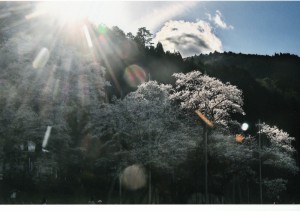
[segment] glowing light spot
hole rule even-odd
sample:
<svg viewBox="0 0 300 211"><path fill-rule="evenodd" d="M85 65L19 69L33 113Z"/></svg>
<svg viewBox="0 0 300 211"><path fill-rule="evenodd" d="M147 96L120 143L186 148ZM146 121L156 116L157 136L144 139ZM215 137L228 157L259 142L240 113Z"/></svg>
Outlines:
<svg viewBox="0 0 300 211"><path fill-rule="evenodd" d="M245 137L244 136L240 134L236 134L235 138L236 142L240 143L244 141Z"/></svg>
<svg viewBox="0 0 300 211"><path fill-rule="evenodd" d="M90 34L86 25L84 25L83 28L86 39L89 47L92 48L93 46L92 41L90 35Z"/></svg>
<svg viewBox="0 0 300 211"><path fill-rule="evenodd" d="M36 146L34 142L30 141L27 142L28 146L28 151L30 152L34 152L36 148Z"/></svg>
<svg viewBox="0 0 300 211"><path fill-rule="evenodd" d="M47 145L50 135L52 127L51 126L47 126L47 129L43 140L42 147L43 148L45 148Z"/></svg>
<svg viewBox="0 0 300 211"><path fill-rule="evenodd" d="M49 50L46 48L42 48L40 52L38 54L34 60L32 64L33 68L37 69L39 68L43 68L46 64L50 56Z"/></svg>
<svg viewBox="0 0 300 211"><path fill-rule="evenodd" d="M132 165L124 169L123 173L120 175L120 179L123 186L131 190L136 190L141 188L145 186L146 184L146 177L144 168L139 165Z"/></svg>
<svg viewBox="0 0 300 211"><path fill-rule="evenodd" d="M44 149L42 149L42 152L49 153L51 151Z"/></svg>
<svg viewBox="0 0 300 211"><path fill-rule="evenodd" d="M91 7L91 5L81 2L71 2L73 3L67 2L53 2L49 1L51 2L42 2L38 4L36 8L37 12L41 12L52 16L56 18L59 22L64 23L75 23L79 21L84 20L89 13L89 11Z"/></svg>
<svg viewBox="0 0 300 211"><path fill-rule="evenodd" d="M195 111L198 116L210 127L212 128L214 126L212 122L208 120L206 116L199 111L197 110Z"/></svg>
<svg viewBox="0 0 300 211"><path fill-rule="evenodd" d="M105 34L107 31L107 27L103 24L99 24L97 28L98 33L101 34Z"/></svg>
<svg viewBox="0 0 300 211"><path fill-rule="evenodd" d="M132 87L136 87L142 83L145 82L146 78L146 74L144 70L139 66L134 64L129 66L125 69L124 78L128 85Z"/></svg>
<svg viewBox="0 0 300 211"><path fill-rule="evenodd" d="M249 128L249 125L247 123L243 123L241 127L242 130L245 131Z"/></svg>

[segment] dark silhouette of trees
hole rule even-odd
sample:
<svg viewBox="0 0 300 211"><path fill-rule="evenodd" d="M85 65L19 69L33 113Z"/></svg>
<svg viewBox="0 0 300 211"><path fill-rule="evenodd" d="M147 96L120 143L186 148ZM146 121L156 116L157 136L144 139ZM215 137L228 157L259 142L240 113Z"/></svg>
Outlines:
<svg viewBox="0 0 300 211"><path fill-rule="evenodd" d="M139 28L137 33L134 39L139 46L144 47L151 47L149 46L153 45L152 40L152 35L148 29L145 28L147 27L143 27Z"/></svg>
<svg viewBox="0 0 300 211"><path fill-rule="evenodd" d="M156 46L155 51L158 57L159 56L160 57L165 55L165 50L164 52L163 46L161 42L158 42Z"/></svg>

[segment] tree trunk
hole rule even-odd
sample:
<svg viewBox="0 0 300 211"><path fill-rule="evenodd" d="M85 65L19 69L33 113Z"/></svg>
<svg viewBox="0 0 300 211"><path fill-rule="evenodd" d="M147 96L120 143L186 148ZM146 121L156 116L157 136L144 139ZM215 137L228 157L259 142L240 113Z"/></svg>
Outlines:
<svg viewBox="0 0 300 211"><path fill-rule="evenodd" d="M111 195L113 191L115 185L116 177L114 177L112 181L112 185L110 187L107 200L107 203L110 203Z"/></svg>
<svg viewBox="0 0 300 211"><path fill-rule="evenodd" d="M156 187L155 196L155 200L156 198L155 203L158 204L159 204L159 191Z"/></svg>
<svg viewBox="0 0 300 211"><path fill-rule="evenodd" d="M232 185L233 183L232 189L233 187L232 192L232 200L234 205L236 203L235 196L235 177L233 174L233 178Z"/></svg>
<svg viewBox="0 0 300 211"><path fill-rule="evenodd" d="M250 203L250 193L249 186L249 182L247 179L247 199L249 205Z"/></svg>
<svg viewBox="0 0 300 211"><path fill-rule="evenodd" d="M152 178L150 177L152 177L151 172L151 167L149 167L148 180L148 204L151 204L152 197L151 192L152 194L152 189L151 184L152 180L151 182Z"/></svg>
<svg viewBox="0 0 300 211"><path fill-rule="evenodd" d="M121 177L119 177L119 203L122 204L122 184Z"/></svg>
<svg viewBox="0 0 300 211"><path fill-rule="evenodd" d="M239 176L238 179L238 185L239 199L239 203L243 203L242 194L241 185L241 181Z"/></svg>

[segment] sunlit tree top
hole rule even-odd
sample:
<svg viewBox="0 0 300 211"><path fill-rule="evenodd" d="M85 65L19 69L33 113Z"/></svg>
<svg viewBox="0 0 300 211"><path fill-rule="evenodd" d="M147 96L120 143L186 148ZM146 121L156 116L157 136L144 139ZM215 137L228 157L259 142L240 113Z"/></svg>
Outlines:
<svg viewBox="0 0 300 211"><path fill-rule="evenodd" d="M171 99L180 101L181 108L185 109L194 110L198 110L205 114L207 118L215 123L223 125L227 125L227 123L230 118L230 113L239 113L244 114L242 107L243 104L242 91L235 86L228 83L223 83L219 80L213 77L203 74L199 71L193 71L186 74L181 73L177 73L173 75L176 79L176 83L175 92L171 95Z"/></svg>

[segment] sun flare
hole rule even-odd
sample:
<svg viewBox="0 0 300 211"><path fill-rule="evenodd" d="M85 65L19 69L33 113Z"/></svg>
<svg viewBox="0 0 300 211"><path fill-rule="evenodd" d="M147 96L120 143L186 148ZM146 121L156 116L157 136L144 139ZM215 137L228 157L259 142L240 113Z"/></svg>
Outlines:
<svg viewBox="0 0 300 211"><path fill-rule="evenodd" d="M44 14L49 15L56 18L61 22L65 23L76 22L80 21L88 17L89 11L90 9L88 4L84 4L83 2L43 2L38 5L35 13L40 14Z"/></svg>
<svg viewBox="0 0 300 211"><path fill-rule="evenodd" d="M117 5L112 2L70 2L42 2L38 4L36 10L31 14L27 14L26 19L36 18L41 15L47 15L55 18L59 22L64 24L67 23L77 23L84 20L88 20L97 24L102 23L110 27L126 21L128 15L125 10L123 2L118 2Z"/></svg>

